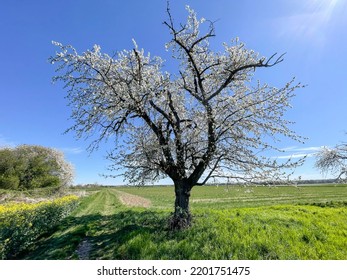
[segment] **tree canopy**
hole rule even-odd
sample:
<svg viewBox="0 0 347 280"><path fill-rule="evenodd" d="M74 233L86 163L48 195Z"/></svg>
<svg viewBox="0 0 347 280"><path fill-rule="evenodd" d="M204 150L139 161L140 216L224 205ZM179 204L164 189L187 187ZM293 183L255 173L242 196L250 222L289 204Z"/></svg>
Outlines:
<svg viewBox="0 0 347 280"><path fill-rule="evenodd" d="M331 173L335 177L336 181L347 181L347 143L336 145L336 146L332 148L324 147L317 153L315 166L325 174Z"/></svg>

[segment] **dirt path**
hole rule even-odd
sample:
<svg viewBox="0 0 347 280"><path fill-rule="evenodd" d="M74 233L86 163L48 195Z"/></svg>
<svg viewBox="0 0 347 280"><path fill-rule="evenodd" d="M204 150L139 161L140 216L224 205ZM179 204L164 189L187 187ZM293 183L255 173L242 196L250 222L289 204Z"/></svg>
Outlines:
<svg viewBox="0 0 347 280"><path fill-rule="evenodd" d="M141 207L148 208L151 206L151 201L148 199L144 198L140 196L134 195L121 191L116 190L118 197L122 204L129 206Z"/></svg>
<svg viewBox="0 0 347 280"><path fill-rule="evenodd" d="M130 194L126 192L115 190L108 190L97 193L93 200L86 209L85 209L79 214L84 215L89 215L94 212L102 213L103 217L114 213L115 207L115 199L120 201L124 205L132 207L142 207L147 208L151 206L151 201L147 199L140 196ZM88 260L90 257L90 252L93 250L91 241L87 238L83 238L77 247L75 252L80 260Z"/></svg>
<svg viewBox="0 0 347 280"><path fill-rule="evenodd" d="M78 246L76 250L76 252L78 256L79 260L87 260L89 259L89 255L92 248L92 246L88 239L83 239Z"/></svg>

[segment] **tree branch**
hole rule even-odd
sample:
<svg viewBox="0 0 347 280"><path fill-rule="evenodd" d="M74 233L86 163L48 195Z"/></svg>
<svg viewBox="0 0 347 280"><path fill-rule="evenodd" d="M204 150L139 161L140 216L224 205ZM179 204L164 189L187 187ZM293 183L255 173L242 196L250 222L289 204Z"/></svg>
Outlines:
<svg viewBox="0 0 347 280"><path fill-rule="evenodd" d="M278 54L276 53L273 55L264 63L264 59L260 59L258 63L254 63L242 66L231 71L229 71L230 73L228 77L222 85L212 94L206 100L210 100L221 93L232 81L234 77L237 73L247 69L254 69L264 67L271 67L283 61L283 56L284 58L285 53L280 56L272 63L270 63L273 58Z"/></svg>

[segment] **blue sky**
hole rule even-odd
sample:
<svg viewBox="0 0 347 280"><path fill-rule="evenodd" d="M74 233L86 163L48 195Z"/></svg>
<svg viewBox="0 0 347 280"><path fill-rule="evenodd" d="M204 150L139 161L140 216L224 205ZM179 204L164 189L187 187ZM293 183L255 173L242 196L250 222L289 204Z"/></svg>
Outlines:
<svg viewBox="0 0 347 280"><path fill-rule="evenodd" d="M75 139L73 133L62 134L72 123L68 120L70 111L64 98L65 92L60 84L52 84L51 79L54 74L54 67L47 62L49 56L54 55L56 48L51 44L51 40L73 45L80 53L96 44L101 45L103 52L111 53L120 50L132 48L132 37L136 40L139 46L152 54L162 56L169 61L169 56L164 47L169 38L168 30L162 23L166 18L166 0L136 1L110 1L68 0L50 1L37 0L31 1L5 1L1 2L0 17L0 62L0 146L13 146L21 144L34 144L57 148L64 151L67 159L74 164L76 172L76 183L123 184L122 179L106 179L98 175L105 172L109 163L105 159L105 152L112 146L106 143L97 151L91 154L85 151L89 141ZM347 122L347 94L346 71L347 59L345 55L347 47L347 0L291 0L263 1L247 0L240 1L222 0L211 1L203 0L171 0L171 10L176 22L184 22L187 14L185 5L191 6L202 17L215 21L216 36L212 44L212 48L220 48L222 43L238 37L250 48L265 56L271 56L274 52L282 53L286 52L285 61L276 67L259 71L255 77L274 86L280 86L294 77L308 87L298 91L292 103L293 108L289 111L286 117L296 123L291 127L299 134L309 139L303 145L285 140L277 145L287 151L281 157L309 155L305 164L295 173L305 179L322 178L321 174L313 167L314 161L313 153L321 146L332 146L346 140Z"/></svg>

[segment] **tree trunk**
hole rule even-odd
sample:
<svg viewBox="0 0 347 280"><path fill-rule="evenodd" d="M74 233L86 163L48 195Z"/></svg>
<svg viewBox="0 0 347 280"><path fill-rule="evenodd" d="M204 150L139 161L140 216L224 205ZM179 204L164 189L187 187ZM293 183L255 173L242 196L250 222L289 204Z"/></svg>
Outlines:
<svg viewBox="0 0 347 280"><path fill-rule="evenodd" d="M188 182L187 180L179 180L181 181L176 181L174 182L175 190L175 210L171 218L170 217L169 225L170 229L175 230L180 230L189 227L191 224L191 214L189 208L189 204L190 192L192 187Z"/></svg>

